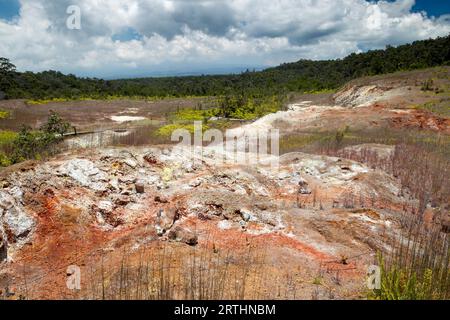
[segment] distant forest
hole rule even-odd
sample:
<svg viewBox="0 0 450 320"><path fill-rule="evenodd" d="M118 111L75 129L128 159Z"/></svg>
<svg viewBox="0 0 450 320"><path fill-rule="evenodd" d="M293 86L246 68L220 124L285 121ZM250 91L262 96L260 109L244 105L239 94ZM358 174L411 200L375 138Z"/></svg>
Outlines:
<svg viewBox="0 0 450 320"><path fill-rule="evenodd" d="M432 40L418 41L413 43L396 47L389 46L384 50L375 50L359 54L352 54L344 59L321 61L302 60L257 72L247 72L236 75L213 75L178 77L128 79L110 81L93 78L80 78L73 75L66 75L56 71L47 71L38 73L28 72L17 72L15 67L7 58L0 58L0 98L11 99L19 98L32 99L45 99L60 98L69 99L90 98L99 99L112 96L143 97L169 97L242 95L253 97L284 94L290 92L310 92L335 89L341 86L348 81L362 76L366 76L445 65L450 65L450 35Z"/></svg>

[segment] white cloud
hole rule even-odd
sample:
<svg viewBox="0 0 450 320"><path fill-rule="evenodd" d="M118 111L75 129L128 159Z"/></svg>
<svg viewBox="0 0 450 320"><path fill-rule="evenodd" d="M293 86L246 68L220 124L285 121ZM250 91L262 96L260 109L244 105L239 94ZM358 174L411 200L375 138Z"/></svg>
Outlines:
<svg viewBox="0 0 450 320"><path fill-rule="evenodd" d="M303 58L322 59L342 57L352 52L383 47L387 44L400 44L431 37L444 36L450 33L450 20L444 17L438 19L430 18L421 13L411 13L415 0L381 1L377 3L360 0L207 0L70 0L49 1L40 0L21 0L20 18L10 22L0 20L0 56L7 56L22 70L37 70L54 69L98 76L148 74L154 71L171 70L191 70L225 66L237 66L274 65ZM82 30L67 30L65 23L67 18L66 9L71 4L79 5L82 11ZM132 30L139 34L139 38L119 41L112 37L125 31Z"/></svg>

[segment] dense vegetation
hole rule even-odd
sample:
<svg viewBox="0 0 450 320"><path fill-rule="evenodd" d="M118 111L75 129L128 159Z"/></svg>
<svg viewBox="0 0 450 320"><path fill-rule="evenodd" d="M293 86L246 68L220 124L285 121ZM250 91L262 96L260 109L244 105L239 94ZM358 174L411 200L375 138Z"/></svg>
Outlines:
<svg viewBox="0 0 450 320"><path fill-rule="evenodd" d="M70 124L62 119L58 114L52 111L49 115L47 122L38 130L33 130L28 126L24 125L18 133L10 131L0 131L0 167L17 163L29 159L39 159L57 152L56 146L62 141L64 136L70 128Z"/></svg>
<svg viewBox="0 0 450 320"><path fill-rule="evenodd" d="M384 50L376 50L358 54L352 54L344 59L324 61L303 60L258 72L247 72L237 75L214 75L179 77L128 79L107 81L101 79L79 78L73 75L65 75L56 71L47 71L39 73L26 72L22 73L16 71L15 67L5 58L0 58L0 97L4 93L6 98L48 99L57 98L71 99L94 98L105 98L113 96L165 97L170 96L182 97L189 96L222 96L232 94L236 94L248 96L276 95L288 92L299 92L318 91L337 88L352 79L364 76L445 65L450 65L450 36L430 40L420 41L397 47L388 47Z"/></svg>

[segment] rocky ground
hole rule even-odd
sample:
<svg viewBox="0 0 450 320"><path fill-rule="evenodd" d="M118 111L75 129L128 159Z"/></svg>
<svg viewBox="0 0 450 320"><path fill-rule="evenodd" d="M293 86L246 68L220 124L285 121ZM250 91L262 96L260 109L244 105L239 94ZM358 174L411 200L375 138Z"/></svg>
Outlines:
<svg viewBox="0 0 450 320"><path fill-rule="evenodd" d="M253 128L279 128L283 134L290 134L298 132L317 132L343 129L347 126L355 130L361 130L391 128L421 130L428 130L438 133L450 134L450 122L449 117L430 112L422 106L429 104L440 106L448 112L450 103L449 99L450 91L450 68L444 68L418 72L400 73L386 76L370 77L352 81L332 96L331 101L327 101L322 94L317 97L305 95L302 100L289 106L288 112L280 112L266 116L249 125ZM423 84L430 79L434 79L431 92L423 90Z"/></svg>
<svg viewBox="0 0 450 320"><path fill-rule="evenodd" d="M0 172L0 296L15 299L77 298L82 299L121 298L196 298L345 299L365 298L367 290L365 284L368 265L374 264L376 252L389 250L393 239L402 233L401 220L419 204L395 177L381 170L348 159L294 152L280 156L278 168L265 164L238 164L221 161L216 147L204 147L202 156L197 152L194 160L190 148L173 146L149 146L145 147L111 148L67 152L45 162L26 162ZM253 123L234 129L237 135L249 130L279 128L283 136L302 128L340 128L348 121L361 127L381 124L409 126L449 135L449 119L440 117L426 111L398 108L388 103L405 96L405 87L383 88L376 84L346 87L334 97L335 105L322 106L306 101L291 105L289 110L266 116ZM81 268L81 291L67 289L66 282L71 273L66 270L71 264ZM369 150L389 160L393 152L393 146L371 145L350 147L355 151ZM430 207L427 214L434 215Z"/></svg>
<svg viewBox="0 0 450 320"><path fill-rule="evenodd" d="M23 294L21 271L26 265L28 282L50 271L49 276L36 281L38 288L50 281L64 281L64 274L50 273L58 266L70 265L71 260L81 261L94 252L107 248L120 252L126 247L134 251L152 241L180 242L190 246L206 246L211 240L219 248L225 249L233 240L240 238L243 242L235 244L243 249L250 243L255 243L255 250L270 250L270 260L282 272L294 266L302 266L301 273L310 276L311 284L324 263L332 271L341 270L343 282L334 288L340 294L357 295L363 284L363 276L367 263L373 260L370 254L388 245L390 237L397 232L399 207L411 202L394 179L381 171L373 170L358 163L343 159L295 153L282 157L279 170L263 166L256 168L243 165L227 165L217 167L215 158L206 151L204 162L193 167L188 150L169 147L124 150L107 149L85 154L63 155L49 162L24 166L3 180L3 189L0 193L4 242L4 260L3 277L20 277L8 280L18 286L15 290ZM296 294L303 298L309 298L307 291ZM292 262L285 266L281 257ZM44 298L51 291L41 291Z"/></svg>

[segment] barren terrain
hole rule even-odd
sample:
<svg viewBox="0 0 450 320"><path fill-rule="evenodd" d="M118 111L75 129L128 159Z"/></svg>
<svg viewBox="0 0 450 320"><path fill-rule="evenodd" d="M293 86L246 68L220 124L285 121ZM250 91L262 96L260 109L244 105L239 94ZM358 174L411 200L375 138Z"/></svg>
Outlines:
<svg viewBox="0 0 450 320"><path fill-rule="evenodd" d="M402 225L405 215L414 215L422 201L415 191L405 185L406 180L392 170L398 150L395 144L365 143L357 145L337 145L333 155L322 152L306 153L295 145L279 157L280 166L222 163L214 147L204 148L202 157L193 162L190 148L167 145L71 150L44 162L26 162L3 170L0 175L0 291L9 298L54 299L58 298L113 299L203 299L354 299L367 297L366 276L368 266L376 262L376 253L390 251L397 238L406 232ZM259 129L280 129L282 142L292 136L317 135L346 129L361 132L375 130L406 130L444 140L444 148L448 148L450 118L444 113L449 107L449 67L358 80L350 83L333 95L312 95L299 97L288 108L232 130L239 135ZM1 102L1 107L15 111L18 118L39 122L52 107L81 128L116 125L112 117L128 116L157 119L180 106L195 106L196 100L153 102L78 102L39 106L25 106L23 101ZM66 268L72 265L81 267L82 284L80 292L69 290L65 284L69 275ZM433 205L425 204L426 222L445 229L446 217ZM423 81L434 78L434 91L423 90ZM376 165L357 155L376 155ZM441 112L422 107L431 102L436 104ZM449 197L443 186L442 197Z"/></svg>

